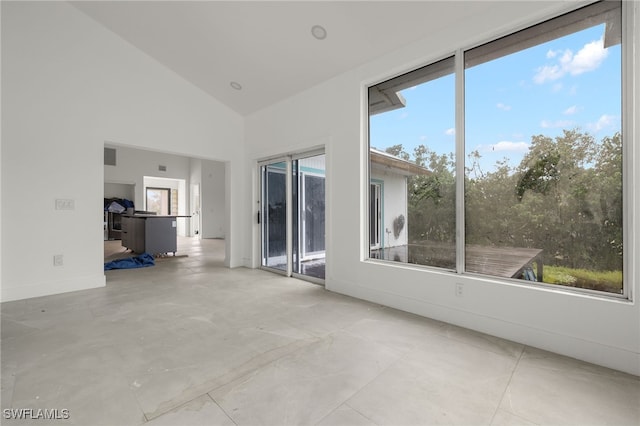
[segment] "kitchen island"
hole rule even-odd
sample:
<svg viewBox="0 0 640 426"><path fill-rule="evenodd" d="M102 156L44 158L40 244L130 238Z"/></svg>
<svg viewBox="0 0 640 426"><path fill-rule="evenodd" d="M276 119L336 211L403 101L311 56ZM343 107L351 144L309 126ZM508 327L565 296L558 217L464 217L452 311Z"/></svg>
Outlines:
<svg viewBox="0 0 640 426"><path fill-rule="evenodd" d="M136 253L148 253L156 256L171 253L175 256L177 249L177 218L189 216L164 215L136 214L132 215L123 215L121 224L122 232L122 246Z"/></svg>

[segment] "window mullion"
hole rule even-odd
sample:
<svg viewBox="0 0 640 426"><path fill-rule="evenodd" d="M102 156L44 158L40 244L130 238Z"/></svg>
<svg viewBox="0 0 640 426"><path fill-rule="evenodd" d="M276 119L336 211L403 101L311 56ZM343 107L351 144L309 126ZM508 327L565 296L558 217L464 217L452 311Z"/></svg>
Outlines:
<svg viewBox="0 0 640 426"><path fill-rule="evenodd" d="M640 84L640 79L632 72L638 61L635 49L639 48L633 41L640 30L637 19L640 15L640 7L633 2L622 2L622 44L623 48L622 59L622 110L623 160L622 164L623 212L623 271L627 271L623 274L623 296L633 301L637 296L634 292L633 282L638 273L636 263L632 260L637 258L636 248L638 244L632 240L637 234L638 221L634 217L634 205L637 205L637 199L633 167L638 156L637 149L631 141L637 140L639 131L634 121L634 117L637 116L635 97L638 91L636 85Z"/></svg>
<svg viewBox="0 0 640 426"><path fill-rule="evenodd" d="M293 199L291 195L293 190L293 172L292 157L287 155L286 164L286 175L285 179L286 191L286 246L286 257L287 261L286 272L286 276L291 277L293 268L292 266L293 258L293 237L292 233L293 229L293 208L292 204Z"/></svg>
<svg viewBox="0 0 640 426"><path fill-rule="evenodd" d="M465 168L464 119L465 121L464 113L465 109L464 100L464 50L458 49L455 55L455 102L456 106L455 113L455 137L456 145L455 149L456 175L456 272L461 275L465 270L465 213L464 196Z"/></svg>

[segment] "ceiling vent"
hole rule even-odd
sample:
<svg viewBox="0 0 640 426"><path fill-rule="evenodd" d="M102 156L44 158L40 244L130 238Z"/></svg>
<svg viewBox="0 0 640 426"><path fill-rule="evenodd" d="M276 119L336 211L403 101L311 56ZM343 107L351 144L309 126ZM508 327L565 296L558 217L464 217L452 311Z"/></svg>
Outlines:
<svg viewBox="0 0 640 426"><path fill-rule="evenodd" d="M116 149L114 148L109 148L105 147L104 150L104 165L115 166L116 166Z"/></svg>
<svg viewBox="0 0 640 426"><path fill-rule="evenodd" d="M158 168L159 171L166 172L167 168L165 165L159 165Z"/></svg>

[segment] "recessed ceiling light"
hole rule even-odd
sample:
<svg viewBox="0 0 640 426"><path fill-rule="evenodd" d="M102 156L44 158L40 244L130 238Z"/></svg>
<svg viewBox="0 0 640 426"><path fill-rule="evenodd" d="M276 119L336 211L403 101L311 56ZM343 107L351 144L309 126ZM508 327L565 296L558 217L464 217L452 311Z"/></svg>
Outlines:
<svg viewBox="0 0 640 426"><path fill-rule="evenodd" d="M239 82L232 81L231 83L230 81L230 85L233 89L237 90L241 90L242 88L241 84L237 83Z"/></svg>
<svg viewBox="0 0 640 426"><path fill-rule="evenodd" d="M313 37L319 40L324 40L327 36L327 32L325 28L319 25L314 25L311 29L311 33Z"/></svg>

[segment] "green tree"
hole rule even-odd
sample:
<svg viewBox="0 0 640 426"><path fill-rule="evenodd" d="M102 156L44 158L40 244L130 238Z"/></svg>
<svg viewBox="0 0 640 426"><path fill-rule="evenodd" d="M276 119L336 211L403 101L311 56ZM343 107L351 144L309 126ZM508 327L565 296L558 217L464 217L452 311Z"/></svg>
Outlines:
<svg viewBox="0 0 640 426"><path fill-rule="evenodd" d="M515 191L518 201L516 205L519 209L511 209L522 224L529 224L523 242L526 246L543 248L545 253L545 263L568 267L602 271L622 269L622 139L619 133L598 142L592 135L576 130L565 130L562 135L553 139L542 135L534 136L529 151L516 170L517 180Z"/></svg>
<svg viewBox="0 0 640 426"><path fill-rule="evenodd" d="M544 264L595 271L621 271L623 254L622 211L622 137L619 132L598 142L591 134L574 129L566 131L554 138L543 135L533 136L528 150L519 165L512 167L507 157L497 162L490 172L483 170L481 153L474 151L468 155L465 170L465 240L467 244L515 247L527 247L544 249ZM411 176L407 182L409 243L427 246L450 245L455 244L456 226L456 182L454 153L438 154L425 145L414 148L412 161L429 170L429 174ZM412 157L401 145L394 145L385 151L410 162ZM576 286L588 286L577 281Z"/></svg>
<svg viewBox="0 0 640 426"><path fill-rule="evenodd" d="M409 238L410 242L420 244L425 241L440 242L455 242L455 176L453 172L455 165L453 153L440 155L423 145L414 148L414 160L416 164L429 170L431 174L412 176L408 181L408 192Z"/></svg>
<svg viewBox="0 0 640 426"><path fill-rule="evenodd" d="M385 152L394 156L401 159L408 161L410 160L410 156L404 149L402 144L396 144L385 149Z"/></svg>

